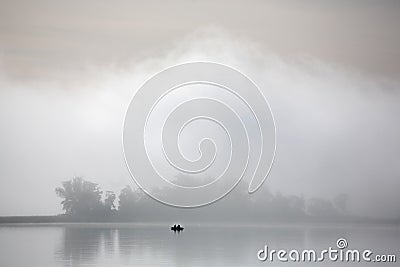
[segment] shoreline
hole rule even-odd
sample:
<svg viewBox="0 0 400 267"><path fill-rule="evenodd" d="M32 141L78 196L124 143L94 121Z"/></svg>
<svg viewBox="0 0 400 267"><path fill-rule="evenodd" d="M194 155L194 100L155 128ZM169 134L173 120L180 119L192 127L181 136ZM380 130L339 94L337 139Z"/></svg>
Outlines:
<svg viewBox="0 0 400 267"><path fill-rule="evenodd" d="M132 224L141 225L139 224L152 225L161 225L171 223L178 221L183 222L188 225L217 226L274 226L272 225L280 226L285 225L289 226L326 225L330 225L334 224L339 225L387 225L400 226L400 221L397 219L388 219L382 220L367 218L344 218L335 220L331 220L322 218L310 218L306 220L299 220L295 221L287 220L248 221L242 221L238 220L233 222L231 221L212 220L196 221L187 220L184 218L178 218L164 221L152 220L143 220L141 221L133 219L114 218L94 220L95 219L81 219L75 218L65 215L46 215L44 216L38 215L36 216L0 216L0 226L11 225L58 225L63 224L67 225L80 224L89 224L93 225L100 224L107 224L111 225L119 224L123 225Z"/></svg>

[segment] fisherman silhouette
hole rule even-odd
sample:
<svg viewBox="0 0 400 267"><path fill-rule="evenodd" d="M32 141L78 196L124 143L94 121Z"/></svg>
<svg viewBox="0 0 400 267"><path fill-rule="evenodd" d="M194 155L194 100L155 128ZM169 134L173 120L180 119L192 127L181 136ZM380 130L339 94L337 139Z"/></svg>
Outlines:
<svg viewBox="0 0 400 267"><path fill-rule="evenodd" d="M171 230L175 232L177 231L178 232L182 231L185 229L178 224L178 225L175 224L172 228L171 226Z"/></svg>

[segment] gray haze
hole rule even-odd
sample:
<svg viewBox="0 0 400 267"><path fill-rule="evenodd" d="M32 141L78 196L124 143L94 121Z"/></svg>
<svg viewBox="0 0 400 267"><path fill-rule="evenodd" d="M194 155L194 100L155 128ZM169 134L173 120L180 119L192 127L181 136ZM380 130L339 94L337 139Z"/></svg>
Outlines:
<svg viewBox="0 0 400 267"><path fill-rule="evenodd" d="M348 193L351 212L360 216L400 217L400 155L400 101L399 84L400 56L399 3L392 1L345 1L332 2L324 1L276 1L247 3L231 2L216 4L206 1L168 2L168 7L153 3L141 4L125 1L109 3L104 1L68 2L41 1L36 2L0 1L0 202L0 215L49 214L62 212L54 190L61 182L79 174L88 180L98 182L103 189L118 191L126 184L133 184L123 161L122 148L122 127L124 114L136 89L150 76L168 66L193 60L208 60L227 64L237 68L253 79L268 98L276 119L278 134L278 149L275 165L265 185L275 192L331 198L341 193Z"/></svg>
<svg viewBox="0 0 400 267"><path fill-rule="evenodd" d="M121 0L114 3L105 0L65 1L40 0L34 2L27 0L0 0L0 55L6 73L16 79L38 79L43 78L55 80L76 78L85 79L79 73L87 68L111 65L123 69L144 58L161 56L181 42L183 37L197 29L207 26L216 26L224 28L242 38L256 41L258 45L275 53L289 60L296 56L313 56L325 61L352 66L365 72L397 77L400 73L400 30L398 26L400 21L400 2L396 0L375 1L371 0L352 0L344 1L314 0L298 1L294 0L252 1L244 3L240 1L175 1L137 1Z"/></svg>

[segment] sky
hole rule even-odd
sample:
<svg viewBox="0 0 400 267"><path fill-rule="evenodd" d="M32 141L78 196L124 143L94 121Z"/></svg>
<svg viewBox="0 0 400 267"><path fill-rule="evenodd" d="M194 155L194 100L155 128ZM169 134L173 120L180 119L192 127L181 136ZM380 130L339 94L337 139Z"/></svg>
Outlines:
<svg viewBox="0 0 400 267"><path fill-rule="evenodd" d="M400 74L400 3L396 1L251 1L246 3L238 1L177 1L140 3L131 1L8 1L0 0L0 204L0 215L28 215L61 213L61 206L54 190L63 181L78 175L98 183L104 189L118 191L127 184L134 185L125 165L122 150L122 132L124 116L132 97L144 81L166 67L184 62L206 60L229 65L238 69L255 81L270 103L277 125L277 156L272 172L264 185L276 192L330 198L341 193L349 194L351 210L354 214L377 217L400 217L400 154L400 104L399 80Z"/></svg>

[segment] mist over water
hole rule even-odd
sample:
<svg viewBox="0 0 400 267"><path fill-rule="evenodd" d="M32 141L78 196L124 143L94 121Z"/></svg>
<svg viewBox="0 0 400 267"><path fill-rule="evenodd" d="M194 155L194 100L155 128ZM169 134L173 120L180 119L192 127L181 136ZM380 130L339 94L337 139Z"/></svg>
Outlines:
<svg viewBox="0 0 400 267"><path fill-rule="evenodd" d="M103 188L117 193L127 184L134 185L128 173L123 159L121 134L124 115L131 98L144 80L165 67L186 61L197 60L217 61L237 68L255 81L269 101L276 120L277 130L277 155L271 174L264 185L274 192L308 197L322 197L330 199L343 192L349 196L349 209L354 215L399 218L399 178L398 157L400 128L398 122L400 96L398 82L365 75L349 68L327 63L314 58L299 58L288 61L271 52L219 29L207 29L188 36L172 50L161 57L151 58L134 64L129 68L93 68L80 74L82 78L67 82L55 81L16 82L5 78L1 80L0 101L3 149L0 153L2 199L13 204L0 206L0 215L53 214L61 212L59 202L53 190L63 181L78 175L97 183Z"/></svg>
<svg viewBox="0 0 400 267"><path fill-rule="evenodd" d="M186 266L258 266L274 264L309 266L310 263L286 262L260 262L257 258L257 252L266 245L273 249L310 249L321 250L330 247L336 248L336 240L341 237L345 237L351 249L369 249L377 253L398 253L397 249L400 239L399 228L394 227L370 226L348 226L344 227L336 225L315 226L311 225L305 226L272 225L263 227L208 225L188 225L182 233L173 233L164 226L160 225L126 224L98 224L86 225L74 224L68 225L17 226L0 227L0 265L5 266L81 266L85 265L96 266ZM329 262L330 266L345 266L350 263ZM383 263L367 263L371 266L381 266ZM395 266L397 265L385 262L385 266ZM24 252L23 258L17 255ZM33 244L40 242L40 246ZM362 266L366 263L358 263Z"/></svg>
<svg viewBox="0 0 400 267"><path fill-rule="evenodd" d="M331 266L397 266L400 259L400 138L400 2L395 0L366 1L360 0L334 1L321 0L213 1L108 1L0 0L0 266L64 267L83 266L258 266L282 265L303 266L327 264ZM194 61L219 63L238 70L256 84L268 101L275 121L277 148L273 168L263 186L253 194L248 194L249 180L242 181L225 197L213 204L194 209L176 208L162 204L144 193L134 182L125 163L123 139L124 119L130 102L144 82L167 67ZM397 263L348 263L340 262L304 263L259 261L257 257L260 250L293 250L338 248L338 240L346 241L347 249L370 250L375 254L395 255ZM208 142L203 150L199 143L206 137L214 134L216 148L222 152L230 151L229 140L221 127L199 120L181 132L179 151L185 159L195 160L215 149ZM184 186L202 185L216 180L229 158L229 152L223 155L209 173L190 178L159 164L159 170L169 169L168 181ZM178 100L206 92L239 107L243 103L209 87L190 87L176 96ZM159 131L150 132L146 143L156 164L166 159L160 152ZM159 116L151 117L156 124L164 118L173 101L160 101ZM249 137L256 147L262 146L254 121L249 128ZM152 188L157 194L177 197L173 189L156 184ZM249 109L241 107L238 112L245 121L251 122ZM206 106L217 113L223 113L209 103L192 107L197 110ZM232 178L237 178L241 161L233 166ZM163 137L176 141L176 128ZM170 231L174 224L185 227L183 231ZM139 179L153 178L144 170ZM245 151L245 142L240 142L240 151ZM177 116L172 124L176 126L181 117ZM29 215L25 217L2 217L11 215ZM249 98L261 99L257 93Z"/></svg>

